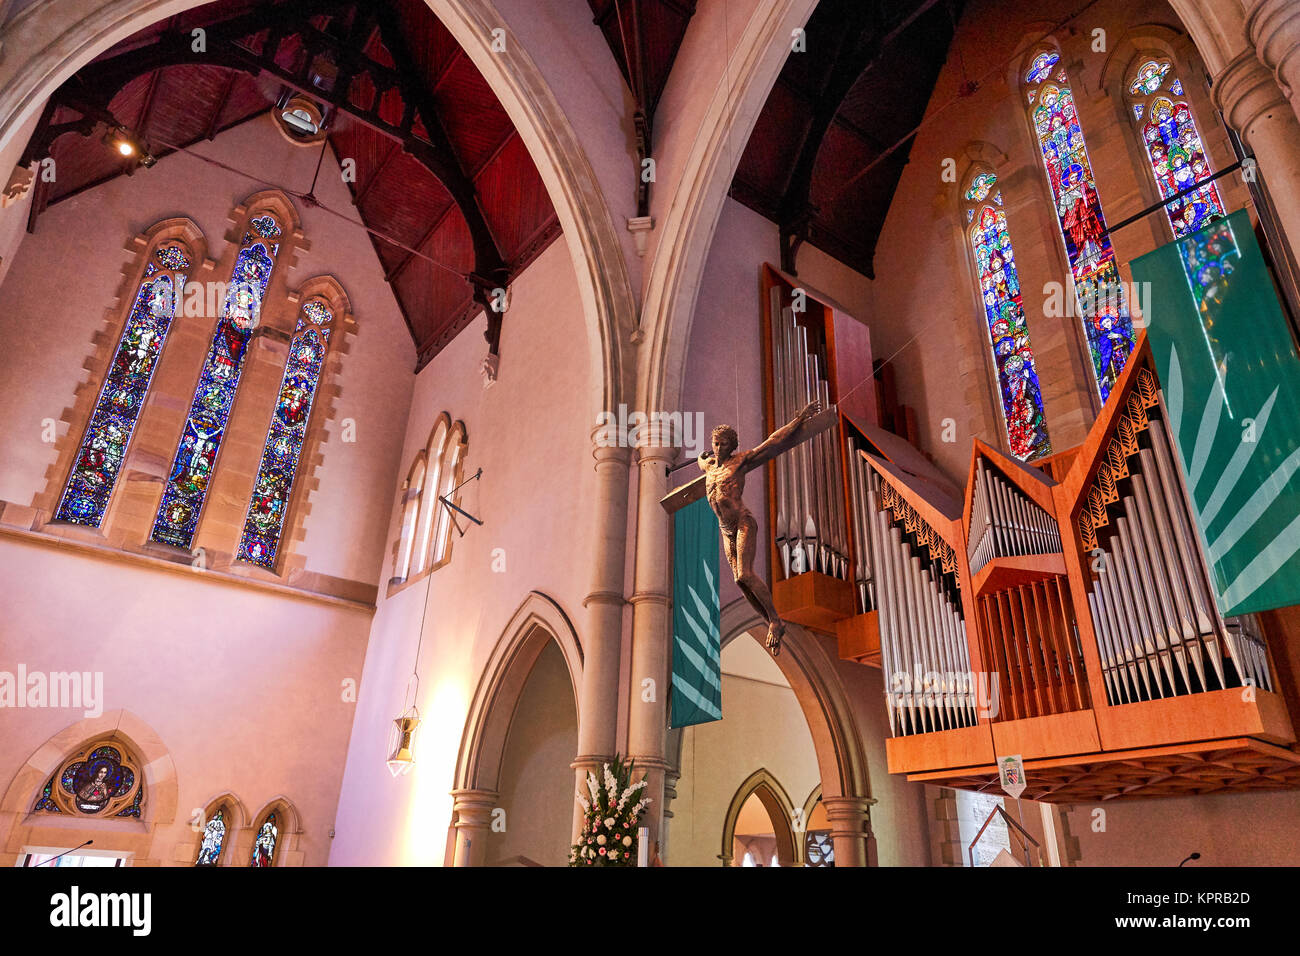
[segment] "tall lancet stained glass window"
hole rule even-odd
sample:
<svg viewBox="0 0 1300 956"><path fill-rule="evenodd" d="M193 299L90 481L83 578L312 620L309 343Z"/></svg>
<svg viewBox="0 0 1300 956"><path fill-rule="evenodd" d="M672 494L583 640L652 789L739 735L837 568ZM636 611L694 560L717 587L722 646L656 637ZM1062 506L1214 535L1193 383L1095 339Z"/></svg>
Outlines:
<svg viewBox="0 0 1300 956"><path fill-rule="evenodd" d="M226 833L226 826L224 818L224 808L219 808L204 827L203 837L195 864L197 866L213 866L218 864L221 854Z"/></svg>
<svg viewBox="0 0 1300 956"><path fill-rule="evenodd" d="M1089 347L1096 382L1103 402L1107 399L1134 346L1134 334L1129 311L1066 72L1058 66L1059 54L1046 50L1036 56L1025 76L1030 113L1048 180L1073 279L1076 302Z"/></svg>
<svg viewBox="0 0 1300 956"><path fill-rule="evenodd" d="M1033 460L1052 453L1035 360L1025 316L1013 249L1008 231L1002 196L994 174L986 172L975 175L965 195L969 235L976 262L983 305L993 353L1010 450L1020 460Z"/></svg>
<svg viewBox="0 0 1300 956"><path fill-rule="evenodd" d="M1168 59L1153 59L1143 62L1129 80L1127 88L1135 121L1162 199L1167 199L1200 183L1211 175L1212 170L1188 103L1182 100L1183 88ZM1211 182L1168 204L1166 210L1176 239L1182 238L1225 216L1226 211L1216 185Z"/></svg>
<svg viewBox="0 0 1300 956"><path fill-rule="evenodd" d="M305 302L301 308L279 394L272 418L238 550L238 558L268 568L273 568L280 546L286 512L331 335L332 312L324 301L314 298Z"/></svg>
<svg viewBox="0 0 1300 956"><path fill-rule="evenodd" d="M218 456L246 357L247 346L260 317L261 305L279 248L280 226L271 215L253 217L242 240L222 312L213 336L167 480L151 534L153 540L187 549L191 546Z"/></svg>
<svg viewBox="0 0 1300 956"><path fill-rule="evenodd" d="M150 256L66 484L55 518L97 528L103 519L153 375L183 291L187 272L191 264L189 253L180 245L164 242Z"/></svg>
<svg viewBox="0 0 1300 956"><path fill-rule="evenodd" d="M279 833L276 814L271 812L259 830L257 835L249 865L253 867L268 867L272 866Z"/></svg>

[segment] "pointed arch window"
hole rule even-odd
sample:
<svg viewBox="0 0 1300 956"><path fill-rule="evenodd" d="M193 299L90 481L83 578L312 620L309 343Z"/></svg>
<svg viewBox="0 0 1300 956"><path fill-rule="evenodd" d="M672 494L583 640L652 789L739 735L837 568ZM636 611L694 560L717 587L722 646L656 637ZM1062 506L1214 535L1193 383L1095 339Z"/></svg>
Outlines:
<svg viewBox="0 0 1300 956"><path fill-rule="evenodd" d="M282 231L279 222L267 212L250 219L237 256L227 294L169 472L150 537L153 541L190 549L220 451L252 334L258 323L263 299L274 267Z"/></svg>
<svg viewBox="0 0 1300 956"><path fill-rule="evenodd" d="M222 852L227 830L224 806L216 810L211 819L207 821L203 833L203 838L195 862L195 866L213 866L218 865Z"/></svg>
<svg viewBox="0 0 1300 956"><path fill-rule="evenodd" d="M1161 197L1167 199L1207 179L1213 172L1189 105L1183 98L1183 88L1170 60L1162 58L1144 60L1129 78L1126 88L1135 124ZM1224 217L1226 210L1216 185L1211 181L1165 207L1175 239L1182 238Z"/></svg>
<svg viewBox="0 0 1300 956"><path fill-rule="evenodd" d="M1070 267L1078 311L1088 343L1094 375L1101 399L1105 403L1135 344L1131 318L1066 71L1060 66L1058 52L1046 49L1035 56L1025 76L1030 116L1052 195L1055 211Z"/></svg>
<svg viewBox="0 0 1300 956"><path fill-rule="evenodd" d="M425 452L421 453L408 475L403 498L403 512L394 577L399 582L407 579L410 573L421 502L425 483L426 465Z"/></svg>
<svg viewBox="0 0 1300 956"><path fill-rule="evenodd" d="M164 240L146 261L145 269L55 513L55 519L98 528L103 519L184 288L194 255L181 243Z"/></svg>
<svg viewBox="0 0 1300 956"><path fill-rule="evenodd" d="M968 236L974 255L985 316L998 382L1005 427L1012 455L1022 460L1033 460L1052 453L1037 370L1024 310L1013 248L1008 230L1002 195L995 173L986 171L974 174L964 195Z"/></svg>
<svg viewBox="0 0 1300 956"><path fill-rule="evenodd" d="M238 550L238 558L272 570L279 553L285 518L333 328L334 312L322 297L305 300L300 310L276 405L273 414Z"/></svg>
<svg viewBox="0 0 1300 956"><path fill-rule="evenodd" d="M254 845L249 866L254 867L268 867L272 866L279 836L279 829L277 821L277 814L273 811L267 817L259 829Z"/></svg>

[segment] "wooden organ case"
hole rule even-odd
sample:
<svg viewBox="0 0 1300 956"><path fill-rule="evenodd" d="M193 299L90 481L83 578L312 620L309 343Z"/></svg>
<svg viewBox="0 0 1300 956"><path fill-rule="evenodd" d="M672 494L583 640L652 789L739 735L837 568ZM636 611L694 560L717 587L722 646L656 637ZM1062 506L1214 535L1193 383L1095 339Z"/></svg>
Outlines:
<svg viewBox="0 0 1300 956"><path fill-rule="evenodd" d="M1177 457L1165 427L1161 393L1145 340L1141 340L1084 444L1045 463L1028 466L976 441L963 495L910 444L876 427L874 409L841 402L838 442L768 473L774 599L784 617L839 638L840 657L881 667L891 736L886 742L889 770L915 781L978 791L998 787L997 757L1020 754L1025 765L1028 798L1054 803L1300 787L1300 753L1290 716L1300 711L1300 614L1293 608L1230 621L1219 615ZM832 309L810 300L808 313L789 315L790 281L768 269L764 281L769 427L780 425L811 395L835 402L853 383L837 375L845 349ZM809 469L825 475L822 509L797 488ZM793 364L807 373L798 395L781 386ZM805 551L798 565L788 557L796 545Z"/></svg>

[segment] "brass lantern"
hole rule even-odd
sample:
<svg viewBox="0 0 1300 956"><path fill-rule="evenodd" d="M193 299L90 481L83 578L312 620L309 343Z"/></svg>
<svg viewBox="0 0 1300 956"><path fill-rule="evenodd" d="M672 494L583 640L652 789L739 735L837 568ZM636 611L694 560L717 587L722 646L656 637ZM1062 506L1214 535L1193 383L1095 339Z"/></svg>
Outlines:
<svg viewBox="0 0 1300 956"><path fill-rule="evenodd" d="M388 766L394 777L408 773L414 765L413 738L421 722L417 708L413 706L406 713L394 720L396 731L396 743L387 761Z"/></svg>

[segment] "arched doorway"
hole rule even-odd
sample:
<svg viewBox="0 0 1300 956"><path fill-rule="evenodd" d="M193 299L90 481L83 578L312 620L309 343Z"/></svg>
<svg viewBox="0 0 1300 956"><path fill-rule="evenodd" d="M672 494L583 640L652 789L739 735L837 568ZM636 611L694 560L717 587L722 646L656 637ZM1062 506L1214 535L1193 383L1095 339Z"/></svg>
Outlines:
<svg viewBox="0 0 1300 956"><path fill-rule="evenodd" d="M527 850L547 856L551 863L567 861L567 842L556 843L560 833L566 842L572 837L576 811L571 765L576 749L583 656L573 626L554 600L533 591L514 614L484 669L469 710L459 752L447 864L462 866L508 863L548 862L529 855ZM556 845L563 854L556 860Z"/></svg>
<svg viewBox="0 0 1300 956"><path fill-rule="evenodd" d="M724 866L799 866L799 848L794 829L793 808L788 795L776 778L765 769L760 769L743 782L733 798L724 821L721 858Z"/></svg>
<svg viewBox="0 0 1300 956"><path fill-rule="evenodd" d="M847 693L836 672L837 658L816 636L796 625L790 625L781 653L774 661L763 652L755 656L780 675L770 683L781 682L793 696L811 739L812 758L816 771L815 785L827 821L824 828L833 841L840 866L867 865L871 854L867 810L872 802L865 750ZM761 651L766 627L742 598L722 610L721 629L724 654L739 638ZM678 781L695 771L692 751L683 747L691 729L670 731L667 750ZM670 803L665 814L670 820L667 863L673 864L674 826L680 831L703 826L703 816L687 826L679 826ZM790 859L802 863L803 847L796 841L797 848L791 851ZM682 812L694 815L693 801L683 800ZM685 784L670 793L675 798L687 788ZM793 810L786 810L787 818L793 819ZM801 815L813 807L800 807ZM755 724L765 718L760 714L755 719Z"/></svg>

